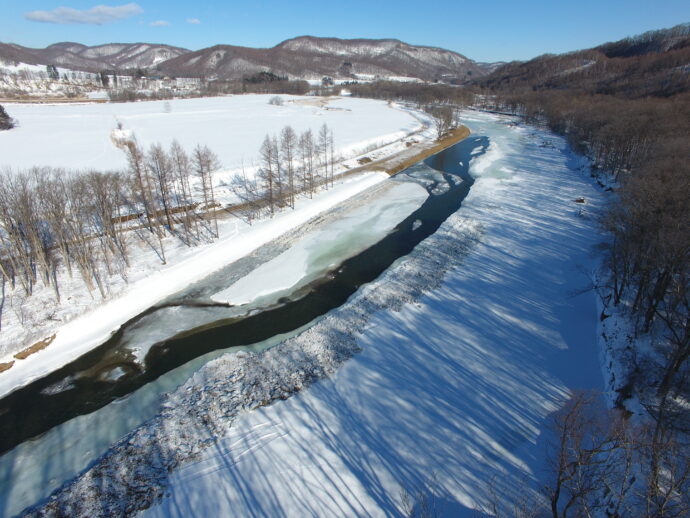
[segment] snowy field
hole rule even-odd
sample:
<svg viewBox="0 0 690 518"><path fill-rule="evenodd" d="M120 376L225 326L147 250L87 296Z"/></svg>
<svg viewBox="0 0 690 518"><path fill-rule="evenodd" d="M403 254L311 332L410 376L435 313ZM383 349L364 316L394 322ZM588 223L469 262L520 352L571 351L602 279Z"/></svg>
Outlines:
<svg viewBox="0 0 690 518"><path fill-rule="evenodd" d="M229 354L210 362L169 398L158 418L130 435L81 477L63 489L52 503L94 513L164 497L144 514L151 516L388 516L401 514L400 489L431 494L441 516L474 516L473 511L487 496L493 478L498 494L509 500L528 493L544 476L543 458L549 418L573 388L602 388L601 368L597 358L597 304L584 273L594 268L593 248L600 239L596 217L604 196L596 190L579 160L558 137L529 128L509 127L502 118L468 112L464 119L475 135L487 135L492 143L487 153L472 160L470 171L477 179L461 209L430 237L378 279L309 330L264 353ZM584 208L573 201L582 195L587 201ZM322 380L288 398L318 377Z"/></svg>
<svg viewBox="0 0 690 518"><path fill-rule="evenodd" d="M393 108L384 101L344 98L321 104L322 98L281 96L286 102L281 106L267 104L272 95L244 95L237 96L128 103L65 105L7 104L8 113L20 123L18 128L0 133L0 167L9 166L15 169L24 169L36 166L48 166L78 169L114 170L126 168L126 155L112 144L111 135L120 122L124 131L133 133L144 147L159 142L167 146L176 138L186 150L190 151L198 144L207 145L217 154L224 169L233 170L256 163L260 146L266 134L277 134L286 125L291 125L298 134L310 128L316 137L320 127L325 123L334 131L336 154L349 155L373 145L400 139L421 127L419 121L406 112Z"/></svg>
<svg viewBox="0 0 690 518"><path fill-rule="evenodd" d="M387 516L400 513L399 490L431 492L442 516L469 516L489 493L489 481L495 476L498 494L509 499L521 496L523 479L528 486L544 476L542 460L549 417L573 388L603 388L596 349L597 309L594 292L579 293L589 282L582 272L593 266L592 249L599 239L595 215L602 198L559 138L527 128L506 128L493 117L467 113L465 120L475 134L492 138L489 153L477 159L470 171L478 177L462 209L450 224L481 227L480 241L460 266L448 274L442 287L397 311L378 312L356 343L363 349L333 375L288 400L241 415L223 439L203 453L201 459L174 472L162 503L150 509L146 516L196 516L229 514L237 516ZM582 195L589 202L582 212L572 201Z"/></svg>

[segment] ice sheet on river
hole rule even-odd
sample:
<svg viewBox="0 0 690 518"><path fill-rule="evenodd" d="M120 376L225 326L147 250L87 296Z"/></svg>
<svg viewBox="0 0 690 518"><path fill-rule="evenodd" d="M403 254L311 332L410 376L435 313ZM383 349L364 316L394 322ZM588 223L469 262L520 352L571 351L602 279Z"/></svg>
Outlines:
<svg viewBox="0 0 690 518"><path fill-rule="evenodd" d="M342 215L340 219L304 237L290 248L272 260L261 265L248 275L229 287L211 296L214 301L238 305L256 302L266 303L275 301L281 296L297 289L320 277L334 267L376 243L388 234L403 220L422 205L428 196L426 190L415 182L387 182L387 191L364 206L358 206Z"/></svg>

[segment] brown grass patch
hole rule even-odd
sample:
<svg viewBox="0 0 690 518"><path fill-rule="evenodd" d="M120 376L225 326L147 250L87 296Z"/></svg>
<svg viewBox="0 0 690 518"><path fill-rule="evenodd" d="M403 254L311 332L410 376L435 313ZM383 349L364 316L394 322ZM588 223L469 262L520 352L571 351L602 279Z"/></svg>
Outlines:
<svg viewBox="0 0 690 518"><path fill-rule="evenodd" d="M0 373L1 373L10 369L14 364L15 363L14 360L9 362L4 363L0 363Z"/></svg>
<svg viewBox="0 0 690 518"><path fill-rule="evenodd" d="M56 336L54 333L53 335L47 338L37 342L25 349L14 355L15 358L22 360L39 351L44 349L53 342Z"/></svg>
<svg viewBox="0 0 690 518"><path fill-rule="evenodd" d="M406 169L411 166L467 138L470 134L470 130L464 125L451 131L441 139L435 143L432 147L424 149L413 156L401 162L386 168L386 172L391 176Z"/></svg>

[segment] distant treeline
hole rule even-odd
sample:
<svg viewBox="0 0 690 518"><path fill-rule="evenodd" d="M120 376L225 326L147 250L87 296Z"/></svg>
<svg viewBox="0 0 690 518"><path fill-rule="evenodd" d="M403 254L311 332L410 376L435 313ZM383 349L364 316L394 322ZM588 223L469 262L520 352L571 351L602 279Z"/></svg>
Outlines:
<svg viewBox="0 0 690 518"><path fill-rule="evenodd" d="M377 81L370 83L361 83L353 82L343 84L353 96L378 99L409 101L421 106L429 105L437 103L450 103L455 105L464 106L472 103L474 98L473 92L466 89L444 84L431 84L411 82L385 81Z"/></svg>
<svg viewBox="0 0 690 518"><path fill-rule="evenodd" d="M223 80L201 81L199 88L194 90L176 91L161 89L153 91L144 91L131 88L116 89L109 92L109 99L114 102L131 102L141 100L164 100L182 97L186 98L216 96L230 94L235 95L245 93L268 93L292 95L303 95L308 94L311 88L308 82L299 80L290 80L267 73L262 73L266 75L251 76L242 80Z"/></svg>
<svg viewBox="0 0 690 518"><path fill-rule="evenodd" d="M568 91L572 94L607 95L628 99L639 99L651 96L655 97L668 98L687 92L690 87L690 25L684 24L667 30L655 31L591 49L558 55L545 55L526 62L515 62L502 66L487 77L479 79L475 83L496 92L523 93L527 91Z"/></svg>

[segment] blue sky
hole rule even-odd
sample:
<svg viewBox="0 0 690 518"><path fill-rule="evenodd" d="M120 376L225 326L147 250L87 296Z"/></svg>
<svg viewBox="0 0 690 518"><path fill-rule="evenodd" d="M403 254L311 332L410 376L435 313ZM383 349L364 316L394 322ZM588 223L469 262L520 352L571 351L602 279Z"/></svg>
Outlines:
<svg viewBox="0 0 690 518"><path fill-rule="evenodd" d="M61 41L73 41L90 45L112 42L150 42L171 44L194 50L220 43L257 47L270 47L288 38L305 34L346 38L395 38L414 44L437 46L456 51L478 61L502 61L531 58L547 52L557 53L584 48L654 29L663 28L690 21L690 1L686 0L558 0L544 1L518 0L485 2L461 0L439 0L431 2L416 0L345 0L341 1L265 0L222 1L130 0L0 0L0 41L40 48Z"/></svg>

